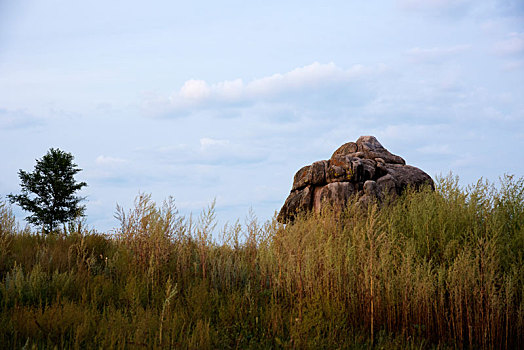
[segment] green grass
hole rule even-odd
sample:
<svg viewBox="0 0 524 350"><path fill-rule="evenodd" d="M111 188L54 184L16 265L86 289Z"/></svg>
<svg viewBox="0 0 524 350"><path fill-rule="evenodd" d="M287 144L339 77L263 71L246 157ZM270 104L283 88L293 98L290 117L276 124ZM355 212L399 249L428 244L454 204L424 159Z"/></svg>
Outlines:
<svg viewBox="0 0 524 350"><path fill-rule="evenodd" d="M437 190L408 191L397 201L365 211L353 206L340 215L327 210L320 214L300 215L293 225L284 226L273 220L261 224L253 217L244 226L237 223L220 230L220 238L214 239L214 204L206 209L197 220L179 216L172 198L157 206L147 194L138 196L134 208L128 211L117 207L120 228L110 235L98 233L78 223L66 228L59 234L45 236L19 227L8 204L0 203L0 342L3 348L222 348L350 348L354 349L455 348L524 348L524 180L505 176L498 187L483 181L461 189L456 178L448 177L437 180Z"/></svg>

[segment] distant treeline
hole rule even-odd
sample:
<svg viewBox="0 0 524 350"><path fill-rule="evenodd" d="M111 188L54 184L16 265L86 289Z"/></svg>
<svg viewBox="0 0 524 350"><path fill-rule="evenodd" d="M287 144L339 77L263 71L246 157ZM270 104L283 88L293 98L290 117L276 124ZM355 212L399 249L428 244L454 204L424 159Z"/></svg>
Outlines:
<svg viewBox="0 0 524 350"><path fill-rule="evenodd" d="M505 176L498 187L483 181L465 188L459 187L458 180L450 175L437 181L437 190L408 191L397 200L379 207L371 204L367 210L350 205L344 213L335 214L327 208L322 214L305 214L285 226L273 220L260 224L254 216L244 224L237 223L224 228L216 235L213 204L194 220L179 215L171 198L159 206L147 195L139 195L132 210L116 209L121 226L110 234L101 234L87 228L80 222L70 225L57 234L46 235L19 228L9 206L0 202L0 344L5 348L143 348L312 348L503 348L524 349L524 179Z"/></svg>

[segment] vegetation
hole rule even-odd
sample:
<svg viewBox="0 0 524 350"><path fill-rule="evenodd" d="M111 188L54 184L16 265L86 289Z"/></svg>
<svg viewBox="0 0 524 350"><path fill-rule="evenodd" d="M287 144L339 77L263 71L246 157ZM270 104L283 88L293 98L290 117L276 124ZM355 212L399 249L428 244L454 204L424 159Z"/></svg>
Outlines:
<svg viewBox="0 0 524 350"><path fill-rule="evenodd" d="M80 171L73 162L74 157L69 153L56 149L51 148L41 159L36 161L35 169L33 173L29 173L19 169L19 177L21 181L22 194L16 195L8 195L10 202L19 204L23 209L33 213L25 219L33 224L42 226L44 232L49 233L56 229L58 223L65 223L74 220L83 215L85 207L78 205L84 198L73 195L83 187L88 185L84 182L77 183L73 176Z"/></svg>
<svg viewBox="0 0 524 350"><path fill-rule="evenodd" d="M341 216L328 212L300 216L293 225L283 226L272 220L262 225L253 217L244 225L236 224L223 228L219 239L213 239L214 212L212 205L196 220L179 216L171 198L158 206L146 195L139 195L133 210L117 209L120 226L111 236L88 231L82 223L71 224L61 235L42 235L18 228L8 205L0 203L0 342L4 347L125 348L399 348L524 348L524 179L504 178L498 187L482 181L463 190L454 177L437 180L437 190L408 191L397 201L381 208L372 205L364 212L351 206Z"/></svg>

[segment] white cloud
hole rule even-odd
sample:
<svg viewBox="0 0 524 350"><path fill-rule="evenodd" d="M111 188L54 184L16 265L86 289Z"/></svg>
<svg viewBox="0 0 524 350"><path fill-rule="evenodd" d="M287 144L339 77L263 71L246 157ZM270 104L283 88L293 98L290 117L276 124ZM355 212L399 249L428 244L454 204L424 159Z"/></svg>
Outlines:
<svg viewBox="0 0 524 350"><path fill-rule="evenodd" d="M186 81L182 87L179 92L179 96L184 99L189 100L202 100L208 98L211 92L210 88L206 82L202 80L196 80L193 79Z"/></svg>
<svg viewBox="0 0 524 350"><path fill-rule="evenodd" d="M421 147L417 148L417 152L418 152L425 155L448 155L453 154L452 150L448 144L431 144Z"/></svg>
<svg viewBox="0 0 524 350"><path fill-rule="evenodd" d="M217 146L225 146L229 144L229 140L225 140L208 138L201 138L200 141L201 150L204 151L210 148L213 148Z"/></svg>
<svg viewBox="0 0 524 350"><path fill-rule="evenodd" d="M452 169L457 169L461 170L462 168L471 167L476 165L478 168L478 164L483 162L485 160L481 158L482 157L472 155L469 153L465 153L467 154L462 154L458 155L456 159L451 162L451 165Z"/></svg>
<svg viewBox="0 0 524 350"><path fill-rule="evenodd" d="M434 62L442 59L446 57L453 56L463 52L467 50L472 46L468 45L456 45L454 46L444 47L422 48L416 47L408 50L406 53L414 62Z"/></svg>
<svg viewBox="0 0 524 350"><path fill-rule="evenodd" d="M445 132L449 132L449 127L443 124L416 125L410 124L392 124L384 126L379 134L386 139L405 139L408 135L412 143L414 141L419 142L423 140L428 140L432 134L437 133Z"/></svg>
<svg viewBox="0 0 524 350"><path fill-rule="evenodd" d="M96 158L95 162L97 165L110 166L114 166L123 164L127 163L127 160L120 158L111 157L109 156L100 155Z"/></svg>
<svg viewBox="0 0 524 350"><path fill-rule="evenodd" d="M386 69L384 65L379 65L375 67L366 67L362 65L355 65L348 69L343 69L332 63L324 64L316 62L309 65L297 68L283 74L279 73L257 79L244 83L242 79L228 80L212 84L205 81L192 79L185 82L181 88L166 99L156 97L146 102L146 109L154 114L165 114L189 111L200 108L210 108L215 106L242 103L253 103L281 97L287 94L315 90L350 82L364 76L381 72Z"/></svg>
<svg viewBox="0 0 524 350"><path fill-rule="evenodd" d="M494 49L495 53L501 55L510 55L522 53L524 52L524 33L510 33L507 39L500 41L494 45Z"/></svg>
<svg viewBox="0 0 524 350"><path fill-rule="evenodd" d="M224 166L258 163L264 160L268 157L267 150L255 144L246 144L245 139L234 139L239 135L235 135L232 139L228 139L208 137L200 137L185 145L150 147L143 147L138 149L134 159L133 164L144 164L149 162L149 159L157 159L156 167L175 167L208 166Z"/></svg>
<svg viewBox="0 0 524 350"><path fill-rule="evenodd" d="M275 74L271 76L255 80L249 83L246 88L246 93L251 97L265 96L285 91L296 90L307 88L318 87L327 84L350 80L357 77L365 72L365 67L361 65L356 65L346 71L338 67L334 63L322 64L316 62L307 66L297 68L289 72L282 74Z"/></svg>
<svg viewBox="0 0 524 350"><path fill-rule="evenodd" d="M23 110L11 110L0 108L0 129L12 129L30 127L42 124L43 120L32 115Z"/></svg>
<svg viewBox="0 0 524 350"><path fill-rule="evenodd" d="M405 10L411 11L415 11L438 14L447 14L455 16L475 4L475 1L469 0L398 0L397 2L400 7Z"/></svg>
<svg viewBox="0 0 524 350"><path fill-rule="evenodd" d="M244 86L242 79L238 79L231 81L227 81L221 82L215 85L216 93L219 99L234 101L242 98Z"/></svg>
<svg viewBox="0 0 524 350"><path fill-rule="evenodd" d="M414 13L418 15L423 15L435 18L444 18L448 20L469 19L476 19L482 22L481 27L485 30L493 30L504 22L515 20L522 22L521 18L524 13L524 8L522 0L484 0L480 1L470 0L396 0L397 6L408 13Z"/></svg>
<svg viewBox="0 0 524 350"><path fill-rule="evenodd" d="M505 63L504 62L503 69L507 71L512 71L520 69L524 67L524 60L517 60L515 61L509 61Z"/></svg>
<svg viewBox="0 0 524 350"><path fill-rule="evenodd" d="M413 9L417 10L422 9L445 9L469 2L469 0L399 0L400 6L407 9Z"/></svg>

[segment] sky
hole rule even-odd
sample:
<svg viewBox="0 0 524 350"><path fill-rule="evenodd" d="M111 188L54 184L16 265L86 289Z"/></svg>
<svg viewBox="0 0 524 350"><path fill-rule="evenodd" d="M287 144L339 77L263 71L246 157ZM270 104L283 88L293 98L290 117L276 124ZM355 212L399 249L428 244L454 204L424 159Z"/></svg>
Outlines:
<svg viewBox="0 0 524 350"><path fill-rule="evenodd" d="M363 135L374 135L387 149L436 178L453 172L464 186L483 178L495 183L504 173L524 176L524 2L516 0L276 1L134 1L0 0L0 197L20 192L18 169L32 171L36 161L52 147L72 153L81 171L75 178L88 184L79 194L86 197L87 224L104 233L119 226L114 216L117 204L130 210L138 193L149 193L157 203L172 195L181 215L197 215L215 200L219 225L245 219L251 209L261 221L269 219L280 209L290 191L294 173L302 166L330 157L336 148ZM14 206L15 215L21 220L25 213Z"/></svg>

